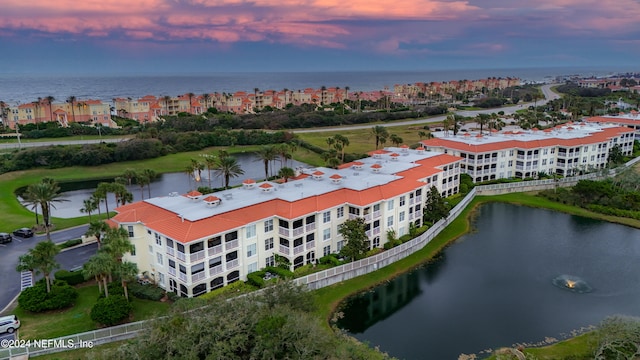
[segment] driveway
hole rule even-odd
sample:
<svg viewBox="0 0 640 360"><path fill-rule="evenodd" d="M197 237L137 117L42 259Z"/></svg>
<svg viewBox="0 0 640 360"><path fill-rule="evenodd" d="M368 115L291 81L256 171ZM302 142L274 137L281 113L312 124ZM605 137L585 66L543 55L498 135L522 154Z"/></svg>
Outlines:
<svg viewBox="0 0 640 360"><path fill-rule="evenodd" d="M18 263L18 258L36 245L37 243L46 239L46 235L38 235L34 237L26 239L15 237L11 243L5 244L0 244L0 284L2 284L2 291L0 291L0 312L4 312L5 307L11 304L11 302L20 292L20 273L15 270ZM60 264L62 269L70 270L83 265L97 250L97 244L89 244L62 251L56 258ZM57 231L51 234L52 241L56 243L61 243L70 240L80 238L87 230L88 226L84 225L78 227Z"/></svg>

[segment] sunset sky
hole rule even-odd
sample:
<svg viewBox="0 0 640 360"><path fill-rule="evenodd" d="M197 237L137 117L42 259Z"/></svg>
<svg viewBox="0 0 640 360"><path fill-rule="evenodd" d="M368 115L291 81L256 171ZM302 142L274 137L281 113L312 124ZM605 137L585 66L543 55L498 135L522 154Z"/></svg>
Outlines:
<svg viewBox="0 0 640 360"><path fill-rule="evenodd" d="M81 0L0 0L0 73L41 72L145 72L296 71L354 70L416 70L588 66L637 66L640 53L640 0L347 0Z"/></svg>

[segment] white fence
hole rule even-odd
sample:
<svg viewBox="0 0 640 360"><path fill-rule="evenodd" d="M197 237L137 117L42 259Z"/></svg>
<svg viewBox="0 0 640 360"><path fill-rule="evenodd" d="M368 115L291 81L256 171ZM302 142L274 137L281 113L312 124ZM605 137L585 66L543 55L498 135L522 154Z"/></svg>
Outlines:
<svg viewBox="0 0 640 360"><path fill-rule="evenodd" d="M78 334L53 339L39 340L38 341L20 340L22 346L18 347L4 348L0 349L0 359L9 359L21 356L35 356L75 349L86 348L116 341L123 340L135 337L139 331L146 327L146 321L137 321L139 322L130 323Z"/></svg>

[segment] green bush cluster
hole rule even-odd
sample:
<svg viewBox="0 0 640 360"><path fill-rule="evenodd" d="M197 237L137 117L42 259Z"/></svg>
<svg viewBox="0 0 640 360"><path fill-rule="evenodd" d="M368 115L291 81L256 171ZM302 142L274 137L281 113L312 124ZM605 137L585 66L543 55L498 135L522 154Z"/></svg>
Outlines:
<svg viewBox="0 0 640 360"><path fill-rule="evenodd" d="M51 287L51 291L47 293L46 285L42 279L33 286L22 291L18 298L18 304L22 309L33 312L40 312L66 308L72 306L78 295L76 290L64 281L55 280Z"/></svg>
<svg viewBox="0 0 640 360"><path fill-rule="evenodd" d="M148 284L150 285L143 285L135 282L127 285L129 293L137 298L142 299L157 301L163 298L165 294L164 290L154 285Z"/></svg>
<svg viewBox="0 0 640 360"><path fill-rule="evenodd" d="M109 326L115 325L121 322L129 316L133 308L124 296L118 295L109 295L109 297L100 298L91 310L90 315L92 320L98 323Z"/></svg>
<svg viewBox="0 0 640 360"><path fill-rule="evenodd" d="M65 249L71 247L81 244L82 244L82 239L72 239L74 240L69 240L63 243L57 245L62 249Z"/></svg>
<svg viewBox="0 0 640 360"><path fill-rule="evenodd" d="M81 271L75 271L71 272L63 269L56 272L54 276L56 280L66 281L65 282L70 285L75 285L80 284L86 281Z"/></svg>
<svg viewBox="0 0 640 360"><path fill-rule="evenodd" d="M338 258L336 254L329 254L327 255L322 257L317 261L321 264L326 264L334 266L337 266L341 264L341 262Z"/></svg>

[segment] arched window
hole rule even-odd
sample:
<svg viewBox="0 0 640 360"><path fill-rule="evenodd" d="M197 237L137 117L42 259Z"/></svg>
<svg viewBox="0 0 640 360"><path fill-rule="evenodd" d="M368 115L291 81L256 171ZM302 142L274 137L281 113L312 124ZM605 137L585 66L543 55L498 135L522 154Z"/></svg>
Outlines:
<svg viewBox="0 0 640 360"><path fill-rule="evenodd" d="M196 285L193 289L193 297L201 295L207 292L206 285L206 283L201 283L203 284Z"/></svg>
<svg viewBox="0 0 640 360"><path fill-rule="evenodd" d="M234 282L239 280L239 271L236 270L236 271L231 272L227 277L227 284L230 284Z"/></svg>
<svg viewBox="0 0 640 360"><path fill-rule="evenodd" d="M219 277L217 278L216 278L210 282L210 290L213 290L218 288L224 286L224 279L223 277Z"/></svg>

